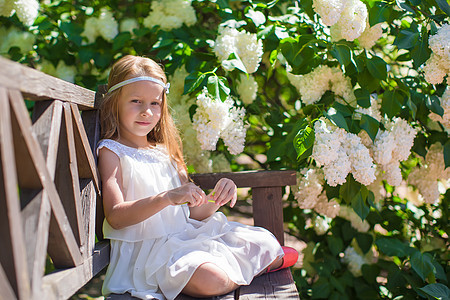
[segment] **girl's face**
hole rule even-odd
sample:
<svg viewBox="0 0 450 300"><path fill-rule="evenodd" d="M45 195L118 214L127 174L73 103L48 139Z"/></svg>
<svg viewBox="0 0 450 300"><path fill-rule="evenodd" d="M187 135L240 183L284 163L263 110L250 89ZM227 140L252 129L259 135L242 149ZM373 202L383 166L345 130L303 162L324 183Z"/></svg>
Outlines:
<svg viewBox="0 0 450 300"><path fill-rule="evenodd" d="M125 139L131 141L137 145L147 145L147 135L156 125L160 119L163 97L163 87L159 84L148 81L139 81L123 86L118 101L119 129L119 135L120 139Z"/></svg>

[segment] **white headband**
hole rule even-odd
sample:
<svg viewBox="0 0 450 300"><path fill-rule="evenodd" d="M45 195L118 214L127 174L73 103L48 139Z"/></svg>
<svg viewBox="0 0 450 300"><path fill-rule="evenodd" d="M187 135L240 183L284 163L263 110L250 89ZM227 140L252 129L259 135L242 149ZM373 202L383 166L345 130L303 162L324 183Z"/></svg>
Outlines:
<svg viewBox="0 0 450 300"><path fill-rule="evenodd" d="M108 91L108 93L110 93L125 85L136 82L141 81L150 81L156 83L160 85L164 88L165 93L168 94L169 92L170 83L165 84L164 82L158 79L152 78L154 77L145 76L141 76L139 77L135 77L121 82L111 87Z"/></svg>

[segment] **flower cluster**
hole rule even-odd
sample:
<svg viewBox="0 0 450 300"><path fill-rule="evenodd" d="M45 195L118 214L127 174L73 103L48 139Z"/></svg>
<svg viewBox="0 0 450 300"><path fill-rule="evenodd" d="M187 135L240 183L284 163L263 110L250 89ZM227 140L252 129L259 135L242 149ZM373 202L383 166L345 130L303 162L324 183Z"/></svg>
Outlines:
<svg viewBox="0 0 450 300"><path fill-rule="evenodd" d="M408 178L409 183L417 187L425 202L432 204L437 202L441 193L439 190L438 180L446 183L450 183L450 168L445 168L445 165L443 153L443 148L440 143L434 143L429 149L426 155L424 165L413 169Z"/></svg>
<svg viewBox="0 0 450 300"><path fill-rule="evenodd" d="M77 73L75 66L67 66L64 62L63 60L60 60L57 65L55 69L55 67L51 62L47 61L43 61L41 65L40 66L40 70L45 73L56 77L66 81L74 83L75 81L75 77Z"/></svg>
<svg viewBox="0 0 450 300"><path fill-rule="evenodd" d="M128 32L133 33L133 30L138 28L139 26L139 25L136 19L132 18L125 18L127 19L123 19L120 23L120 31L123 32Z"/></svg>
<svg viewBox="0 0 450 300"><path fill-rule="evenodd" d="M394 118L393 121L388 121L385 125L385 130L381 130L378 132L371 150L373 151L373 157L376 162L384 173L384 177L389 185L396 186L400 185L402 178L399 162L406 160L409 156L411 148L413 145L417 131L409 125L408 122L400 118Z"/></svg>
<svg viewBox="0 0 450 300"><path fill-rule="evenodd" d="M426 62L423 68L425 80L431 84L438 84L442 82L445 76L450 73L450 24L444 24L437 32L436 34L429 37L429 45L432 51L430 58Z"/></svg>
<svg viewBox="0 0 450 300"><path fill-rule="evenodd" d="M353 93L353 88L350 79L344 75L341 69L337 67L329 67L326 65L321 65L308 74L302 75L297 75L291 74L288 69L287 76L293 86L295 86L301 96L301 99L305 105L312 104L318 102L326 91L330 90L340 97L337 97L337 101L344 104L346 102L351 105L356 105L356 99Z"/></svg>
<svg viewBox="0 0 450 300"><path fill-rule="evenodd" d="M313 220L313 228L317 235L323 235L327 232L330 227L330 224L332 219L327 217L316 216Z"/></svg>
<svg viewBox="0 0 450 300"><path fill-rule="evenodd" d="M12 1L8 0L0 1L0 16L4 16L8 17L14 14L15 12L20 21L26 26L31 26L34 22L38 14L39 6L39 2L36 0L18 0Z"/></svg>
<svg viewBox="0 0 450 300"><path fill-rule="evenodd" d="M298 173L297 180L297 185L293 187L294 192L294 196L298 203L301 209L313 209L318 213L326 216L333 219L339 212L339 204L333 200L328 201L326 194L323 190L324 176L322 169L318 169L314 168L308 169L305 168Z"/></svg>
<svg viewBox="0 0 450 300"><path fill-rule="evenodd" d="M369 264L371 263L368 258L364 256L357 252L355 248L351 246L348 246L344 252L344 256L341 260L348 265L348 270L356 277L362 276L362 272L361 269L364 264Z"/></svg>
<svg viewBox="0 0 450 300"><path fill-rule="evenodd" d="M341 39L344 39L348 41L352 41L361 36L366 28L368 13L367 8L364 3L359 0L313 0L313 8L321 17L324 24L331 27L330 30L332 40L337 41Z"/></svg>
<svg viewBox="0 0 450 300"><path fill-rule="evenodd" d="M3 55L7 53L11 47L18 47L21 51L25 53L33 50L33 46L35 42L35 38L34 35L28 32L20 30L14 27L7 29L4 27L0 27L0 36L2 37L0 41L0 53Z"/></svg>
<svg viewBox="0 0 450 300"><path fill-rule="evenodd" d="M229 71L231 71L234 67L226 63L231 54L235 54L242 62L248 74L256 72L260 64L263 52L262 40L257 39L257 35L249 33L244 30L240 31L236 29L225 26L219 26L219 33L214 46L214 52L221 62L223 67Z"/></svg>
<svg viewBox="0 0 450 300"><path fill-rule="evenodd" d="M441 106L444 110L444 113L442 117L439 115L432 112L428 116L434 121L440 122L445 128L450 128L450 89L447 87L445 91L440 100L441 102Z"/></svg>
<svg viewBox="0 0 450 300"><path fill-rule="evenodd" d="M158 1L152 1L150 14L145 18L143 23L146 27L150 28L154 26L160 26L164 30L168 31L174 29L180 28L184 24L188 26L194 25L197 21L196 13L189 0L160 0Z"/></svg>
<svg viewBox="0 0 450 300"><path fill-rule="evenodd" d="M367 21L366 28L364 31L357 39L361 48L369 49L372 48L375 44L381 37L383 33L382 24L383 23L378 23L371 27L370 26Z"/></svg>
<svg viewBox="0 0 450 300"><path fill-rule="evenodd" d="M108 41L112 41L115 38L119 31L118 30L119 26L117 21L114 18L112 12L108 11L106 8L102 8L99 17L91 17L86 20L85 24L85 28L82 34L84 36L88 39L88 43L93 43L99 35Z"/></svg>
<svg viewBox="0 0 450 300"><path fill-rule="evenodd" d="M352 173L355 180L367 186L375 180L375 167L368 148L363 145L361 139L356 135L351 133L347 133L343 128L338 128L323 118L314 123L315 133L315 141L312 156L318 165L323 167L324 172L327 182L330 186L334 186L345 183L348 174Z"/></svg>
<svg viewBox="0 0 450 300"><path fill-rule="evenodd" d="M240 74L240 77L236 88L241 100L245 104L250 104L255 100L257 95L258 85L256 81L252 75L242 74Z"/></svg>
<svg viewBox="0 0 450 300"><path fill-rule="evenodd" d="M353 209L353 208L343 205L341 205L339 213L339 217L340 217L350 222L352 227L356 229L359 232L363 233L368 231L370 227L369 223L365 220L363 220L357 215Z"/></svg>
<svg viewBox="0 0 450 300"><path fill-rule="evenodd" d="M244 147L246 132L246 127L244 124L245 109L234 107L234 101L229 97L223 102L209 94L205 87L200 95L199 93L196 103L198 107L193 118L193 126L197 133L197 138L200 143L203 150L215 150L219 137L222 138L230 153L235 155L241 153Z"/></svg>
<svg viewBox="0 0 450 300"><path fill-rule="evenodd" d="M376 97L371 95L370 98L370 102L371 106L367 108L360 107L358 104L354 112L357 113L354 117L360 119L358 114L364 114L369 116L375 119L379 122L381 122L382 118L381 111L380 113L381 104Z"/></svg>

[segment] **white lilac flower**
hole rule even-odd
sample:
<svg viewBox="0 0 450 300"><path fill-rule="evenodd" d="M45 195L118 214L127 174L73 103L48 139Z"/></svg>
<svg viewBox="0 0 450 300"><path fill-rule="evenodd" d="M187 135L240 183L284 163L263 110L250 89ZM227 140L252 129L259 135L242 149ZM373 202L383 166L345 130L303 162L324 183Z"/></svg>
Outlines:
<svg viewBox="0 0 450 300"><path fill-rule="evenodd" d="M372 96L370 96L370 102L371 106L367 108L360 107L358 104L356 107L355 112L359 114L365 114L375 119L379 122L381 122L382 117L380 112L381 104L377 99L376 97ZM357 115L357 118L360 119L360 115Z"/></svg>
<svg viewBox="0 0 450 300"><path fill-rule="evenodd" d="M445 168L443 152L443 146L439 143L434 143L429 149L425 158L425 161L422 167L417 167L411 171L408 178L408 182L414 186L416 186L426 203L433 204L437 202L441 193L439 189L438 181L448 182L450 177L450 168Z"/></svg>
<svg viewBox="0 0 450 300"><path fill-rule="evenodd" d="M184 91L185 79L188 75L184 65L175 70L175 71L170 77L169 75L170 88L170 92L168 95L168 97L170 105L180 104L185 103L191 99L186 95L183 95Z"/></svg>
<svg viewBox="0 0 450 300"><path fill-rule="evenodd" d="M367 8L365 4L359 0L348 0L344 2L344 7L339 19L335 24L331 26L330 31L332 40L337 41L341 39L344 39L348 41L352 41L359 37L365 30L368 14Z"/></svg>
<svg viewBox="0 0 450 300"><path fill-rule="evenodd" d="M104 39L108 41L112 41L117 35L119 31L118 30L118 23L114 18L112 12L109 11L105 9L102 9L102 10L99 17L98 18L98 23L97 21L99 35L101 35Z"/></svg>
<svg viewBox="0 0 450 300"><path fill-rule="evenodd" d="M356 213L352 208L341 204L339 212L339 217L340 217L350 222L352 227L358 231L359 232L364 233L368 231L370 227L369 223L365 220L362 220Z"/></svg>
<svg viewBox="0 0 450 300"><path fill-rule="evenodd" d="M8 53L9 49L13 47L18 47L22 51L20 52L25 53L33 50L33 46L35 42L35 36L29 32L19 30L15 27L11 27L7 29L3 27L0 27L0 36L2 37L0 40L0 53L4 54Z"/></svg>
<svg viewBox="0 0 450 300"><path fill-rule="evenodd" d="M249 75L241 73L240 76L238 83L236 88L241 100L242 100L244 104L250 104L255 100L257 95L258 85L256 81L252 75Z"/></svg>
<svg viewBox="0 0 450 300"><path fill-rule="evenodd" d="M287 69L287 76L293 86L296 87L301 97L302 102L306 105L312 104L318 102L327 90L331 90L337 95L336 100L341 103L345 104L347 103L353 106L356 105L356 99L353 93L353 88L350 79L344 75L341 69L337 67L329 67L325 65L321 65L308 74L302 75L294 75L289 72L289 66Z"/></svg>
<svg viewBox="0 0 450 300"><path fill-rule="evenodd" d="M444 113L442 117L439 115L435 113L431 112L428 116L434 121L440 122L445 128L450 129L450 89L447 87L445 91L440 100L442 109L443 107Z"/></svg>
<svg viewBox="0 0 450 300"><path fill-rule="evenodd" d="M425 62L425 66L423 68L425 80L431 84L438 84L443 81L444 77L450 73L450 24L445 24L440 28L439 28L436 34L429 37L429 43L432 53L429 59Z"/></svg>
<svg viewBox="0 0 450 300"><path fill-rule="evenodd" d="M356 252L354 248L350 246L349 245L344 252L344 256L341 260L348 265L348 270L356 277L362 276L362 272L361 269L363 265L368 263L367 262L363 256Z"/></svg>
<svg viewBox="0 0 450 300"><path fill-rule="evenodd" d="M214 51L216 55L221 62L223 67L230 72L233 68L226 63L229 57L233 53L239 57L245 67L246 71L250 74L256 72L260 64L263 53L263 48L262 41L258 39L256 34L249 33L244 30L238 31L237 29L224 26L219 26L219 33L214 46Z"/></svg>
<svg viewBox="0 0 450 300"><path fill-rule="evenodd" d="M180 28L184 24L188 26L194 25L197 21L195 11L191 4L191 1L187 0L166 0L162 1L160 0L158 1L153 1L151 5L151 10L148 16L144 19L143 23L146 27L150 28L154 26L160 26L164 30L168 31L174 29Z"/></svg>
<svg viewBox="0 0 450 300"><path fill-rule="evenodd" d="M317 235L323 235L327 232L330 227L331 218L325 217L316 216L313 221L313 228Z"/></svg>
<svg viewBox="0 0 450 300"><path fill-rule="evenodd" d="M322 193L319 197L317 202L314 208L315 211L320 214L332 219L336 217L339 213L340 209L340 205L333 199L328 199L325 192L322 192Z"/></svg>
<svg viewBox="0 0 450 300"><path fill-rule="evenodd" d="M367 21L366 28L364 31L357 39L361 48L369 49L373 47L377 41L381 38L383 31L382 24L384 23L378 23L371 27L370 26Z"/></svg>
<svg viewBox="0 0 450 300"><path fill-rule="evenodd" d="M378 132L372 147L373 157L376 163L378 163L381 168L384 172L384 176L388 184L394 186L399 186L402 180L401 171L399 167L399 162L406 160L409 156L417 131L404 120L400 118L394 118L393 121L388 121L385 125L386 130L381 130Z"/></svg>
<svg viewBox="0 0 450 300"><path fill-rule="evenodd" d="M118 23L114 18L112 12L108 11L106 8L102 8L100 14L98 18L94 17L87 18L85 23L85 27L82 35L88 39L88 43L93 43L98 36L102 36L105 40L111 42L117 35L119 31L119 27Z"/></svg>
<svg viewBox="0 0 450 300"><path fill-rule="evenodd" d="M222 138L230 153L237 154L243 151L245 141L246 127L244 125L243 118L245 114L245 109L234 107L234 101L229 97L223 102L219 99L215 98L209 94L205 87L200 95L198 94L196 104L198 106L193 118L193 124L194 128L197 132L197 138L200 143L203 150L215 150L218 139Z"/></svg>
<svg viewBox="0 0 450 300"><path fill-rule="evenodd" d="M313 0L313 8L317 14L319 14L322 19L323 23L328 26L334 25L339 19L344 8L346 0Z"/></svg>
<svg viewBox="0 0 450 300"><path fill-rule="evenodd" d="M31 26L34 22L36 18L38 15L39 6L39 2L36 0L17 0L15 1L14 2L14 8L17 16L22 23L26 26Z"/></svg>
<svg viewBox="0 0 450 300"><path fill-rule="evenodd" d="M351 133L347 133L344 129L336 127L323 118L314 123L315 135L315 141L312 155L318 166L323 166L326 181L330 186L334 186L345 183L348 174L352 173L355 180L367 186L375 180L375 167L369 151L363 144L360 138L356 135Z"/></svg>
<svg viewBox="0 0 450 300"><path fill-rule="evenodd" d="M55 76L63 80L74 83L75 79L75 75L77 74L77 70L76 70L75 66L68 66L63 62L65 61L60 60L56 68L54 76Z"/></svg>
<svg viewBox="0 0 450 300"><path fill-rule="evenodd" d="M322 169L312 168L305 168L297 173L297 182L296 186L292 187L294 192L294 196L298 203L301 209L313 209L318 200L319 196L322 192L324 181L324 175Z"/></svg>
<svg viewBox="0 0 450 300"><path fill-rule="evenodd" d="M128 32L133 33L133 30L138 28L139 26L139 25L136 19L132 18L126 18L120 22L120 31L123 32Z"/></svg>
<svg viewBox="0 0 450 300"><path fill-rule="evenodd" d="M0 16L10 17L14 12L14 1L8 0L0 0Z"/></svg>

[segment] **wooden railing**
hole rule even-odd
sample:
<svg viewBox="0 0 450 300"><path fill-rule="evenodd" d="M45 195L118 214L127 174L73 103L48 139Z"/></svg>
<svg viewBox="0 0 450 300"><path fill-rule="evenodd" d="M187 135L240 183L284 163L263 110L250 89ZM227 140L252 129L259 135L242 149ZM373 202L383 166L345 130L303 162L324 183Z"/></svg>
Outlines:
<svg viewBox="0 0 450 300"><path fill-rule="evenodd" d="M96 97L100 99L102 95L0 57L0 244L0 299L67 299L86 283L109 263L109 242L102 241L101 226L103 215L100 194L100 184L96 166L95 147L99 139L100 132ZM271 230L283 245L282 186L295 184L295 171L250 171L233 173L196 174L191 177L204 189L212 188L218 178L227 177L233 179L239 187L251 187L253 195L253 214L255 224ZM281 276L272 289L278 291L282 285L288 284L290 293L296 293L291 274ZM31 119L23 98L35 101ZM254 286L248 286L248 294L254 294ZM55 269L47 274L49 261ZM262 281L261 286L267 284Z"/></svg>

